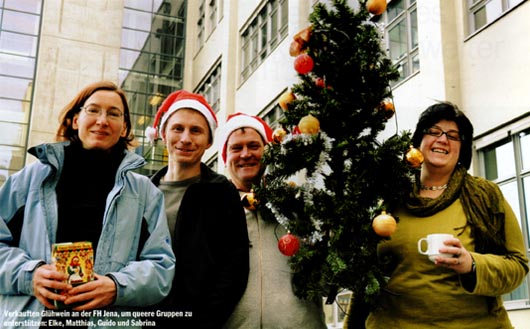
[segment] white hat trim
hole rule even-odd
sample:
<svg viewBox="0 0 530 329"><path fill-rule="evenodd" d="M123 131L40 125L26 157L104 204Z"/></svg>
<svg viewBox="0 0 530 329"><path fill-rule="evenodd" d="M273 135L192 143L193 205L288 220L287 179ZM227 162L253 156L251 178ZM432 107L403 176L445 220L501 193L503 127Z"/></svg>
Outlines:
<svg viewBox="0 0 530 329"><path fill-rule="evenodd" d="M231 133L236 130L240 128L247 127L255 129L261 136L267 144L267 137L265 129L262 123L254 118L247 115L238 115L233 117L229 120L221 127L220 131L219 138L222 143L220 146L221 155Z"/></svg>
<svg viewBox="0 0 530 329"><path fill-rule="evenodd" d="M159 125L159 132L160 136L163 136L163 130L166 122L169 117L175 112L180 109L189 108L197 111L201 113L207 120L212 136L215 132L217 125L216 121L211 112L205 105L198 101L193 99L183 99L175 102L170 106L168 110L163 116Z"/></svg>

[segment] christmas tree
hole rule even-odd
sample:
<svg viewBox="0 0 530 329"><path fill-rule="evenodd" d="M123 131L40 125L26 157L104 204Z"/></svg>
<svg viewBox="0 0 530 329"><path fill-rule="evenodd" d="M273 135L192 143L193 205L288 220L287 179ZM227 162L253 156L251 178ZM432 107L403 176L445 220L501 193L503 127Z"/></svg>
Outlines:
<svg viewBox="0 0 530 329"><path fill-rule="evenodd" d="M372 8L361 0L356 11L341 0L333 0L331 7L320 3L314 7L309 19L311 25L294 36L290 50L299 79L280 99L280 105L284 110L284 117L273 135L275 142L266 149L264 160L267 170L261 185L254 188L255 196L263 210L269 211L273 218L290 231L287 241L280 240L287 256L294 253L290 260L294 274L293 282L297 295L302 298L320 298L326 295L332 302L340 289L351 289L357 303L367 305L372 304L385 284L384 261L377 259L377 244L383 239L388 239L395 228L394 218L389 216L407 191L413 166L404 159L410 144L410 132L398 132L390 82L400 76L383 50L381 28L369 19L375 14L380 14L381 8ZM395 134L385 139L380 136L389 121L395 126Z"/></svg>

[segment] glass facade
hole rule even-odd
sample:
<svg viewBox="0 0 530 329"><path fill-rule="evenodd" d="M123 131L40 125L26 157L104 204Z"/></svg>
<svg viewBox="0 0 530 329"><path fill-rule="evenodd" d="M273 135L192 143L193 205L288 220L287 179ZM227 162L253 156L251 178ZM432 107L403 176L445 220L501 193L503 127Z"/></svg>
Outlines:
<svg viewBox="0 0 530 329"><path fill-rule="evenodd" d="M34 80L35 76L37 51L39 38L42 7L42 0L0 0L0 186L4 183L7 177L22 168L25 164L27 144L27 139Z"/></svg>
<svg viewBox="0 0 530 329"><path fill-rule="evenodd" d="M184 0L146 0L142 1L124 0L124 9L120 60L119 81L121 86L127 93L132 116L133 131L139 144L135 151L144 157L150 163L140 171L144 174L150 174L164 165L167 159L163 145L159 142L152 145L145 137L145 131L147 127L152 125L154 117L159 106L168 94L182 88L185 42L185 22L186 4Z"/></svg>

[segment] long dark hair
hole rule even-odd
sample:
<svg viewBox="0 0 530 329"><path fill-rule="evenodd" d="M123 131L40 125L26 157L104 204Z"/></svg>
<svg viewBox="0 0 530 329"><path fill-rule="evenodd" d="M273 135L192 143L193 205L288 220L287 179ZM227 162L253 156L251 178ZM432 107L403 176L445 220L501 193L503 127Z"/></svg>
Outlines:
<svg viewBox="0 0 530 329"><path fill-rule="evenodd" d="M452 121L455 122L459 130L461 141L461 147L458 162L468 170L470 167L472 156L472 149L473 127L470 121L466 116L455 104L448 102L439 102L429 107L420 115L412 140L414 147L419 147L420 145L426 130L442 120Z"/></svg>
<svg viewBox="0 0 530 329"><path fill-rule="evenodd" d="M81 111L81 107L89 97L99 90L103 90L112 91L119 95L122 101L124 108L124 120L126 127L126 133L125 137L120 137L117 146L125 149L136 146L134 140L134 136L132 132L132 126L129 108L125 93L114 83L110 81L99 81L91 84L82 89L63 109L59 117L60 125L56 133L56 141L64 141L79 142L78 131L72 128L74 116Z"/></svg>

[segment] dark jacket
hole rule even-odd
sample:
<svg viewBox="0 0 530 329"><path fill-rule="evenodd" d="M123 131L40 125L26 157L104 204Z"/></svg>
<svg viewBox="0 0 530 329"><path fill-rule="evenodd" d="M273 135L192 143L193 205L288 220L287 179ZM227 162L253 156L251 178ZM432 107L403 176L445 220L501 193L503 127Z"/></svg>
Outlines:
<svg viewBox="0 0 530 329"><path fill-rule="evenodd" d="M238 192L225 176L216 173L205 165L201 163L201 177L198 183L190 185L184 195L178 212L174 235L173 248L176 257L175 276L170 294L158 309L184 312L172 318L157 319L157 325L161 326L165 325L173 327L178 323L187 328L221 328L233 311L245 290L249 271L249 241L244 210L240 201ZM153 183L158 186L161 178L168 171L166 166L152 177Z"/></svg>

